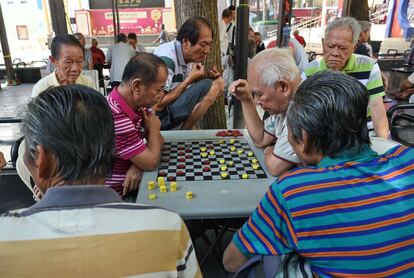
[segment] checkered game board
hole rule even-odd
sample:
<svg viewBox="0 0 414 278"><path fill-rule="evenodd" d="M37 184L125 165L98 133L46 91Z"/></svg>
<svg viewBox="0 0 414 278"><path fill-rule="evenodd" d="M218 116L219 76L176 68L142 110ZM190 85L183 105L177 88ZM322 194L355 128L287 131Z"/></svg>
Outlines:
<svg viewBox="0 0 414 278"><path fill-rule="evenodd" d="M184 181L219 180L237 180L242 179L242 174L247 174L249 179L266 179L267 176L262 166L257 160L248 143L245 139L239 138L235 139L229 138L203 141L169 142L165 142L162 157L162 161L158 170L158 176L163 176L169 180ZM221 177L223 172L227 172L227 177ZM227 167L226 171L221 170L222 165ZM207 153L207 157L202 157L201 153ZM253 164L256 164L257 169L253 169ZM202 152L202 148L206 148L206 151ZM214 150L214 154L209 153ZM239 153L240 149L244 152ZM233 146L235 150L231 150Z"/></svg>

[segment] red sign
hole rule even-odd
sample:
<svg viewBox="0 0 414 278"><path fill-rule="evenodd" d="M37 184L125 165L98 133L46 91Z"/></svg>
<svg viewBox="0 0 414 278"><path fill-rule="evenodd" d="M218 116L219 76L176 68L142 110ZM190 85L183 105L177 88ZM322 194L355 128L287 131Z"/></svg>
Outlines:
<svg viewBox="0 0 414 278"><path fill-rule="evenodd" d="M161 28L163 12L171 10L167 8L137 8L135 9L123 9L119 11L120 28L120 32L127 34L131 32L138 34L159 34ZM92 35L113 35L114 30L112 13L112 9L100 9L98 10L89 10L90 20L90 28Z"/></svg>

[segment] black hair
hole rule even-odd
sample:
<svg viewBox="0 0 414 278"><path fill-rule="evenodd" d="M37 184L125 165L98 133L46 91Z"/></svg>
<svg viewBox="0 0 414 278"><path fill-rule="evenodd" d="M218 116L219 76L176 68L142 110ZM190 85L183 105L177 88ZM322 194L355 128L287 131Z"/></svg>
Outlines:
<svg viewBox="0 0 414 278"><path fill-rule="evenodd" d="M335 157L343 151L349 149L360 151L363 146L370 143L367 125L367 116L368 94L366 87L356 79L339 72L325 71L314 75L310 77L301 84L294 95L287 113L287 124L291 132L292 137L296 142L303 141L302 132L306 131L308 142L306 149L315 147L317 152L322 153L324 156Z"/></svg>
<svg viewBox="0 0 414 278"><path fill-rule="evenodd" d="M52 40L51 47L51 54L53 58L58 59L60 55L62 45L74 46L78 47L83 50L84 49L80 43L74 36L69 34L64 34L66 35L58 35Z"/></svg>
<svg viewBox="0 0 414 278"><path fill-rule="evenodd" d="M184 23L181 27L176 37L177 41L183 42L184 38L190 41L191 45L195 45L199 39L200 33L202 26L204 26L208 28L211 32L213 36L213 33L212 28L210 24L205 18L201 17L192 17L187 20Z"/></svg>
<svg viewBox="0 0 414 278"><path fill-rule="evenodd" d="M111 173L112 163L115 151L114 146L114 131L111 111L104 96L98 92L88 87L76 84L48 88L41 93L27 105L27 111L23 119L22 131L25 136L29 157L33 162L38 146L42 146L56 158L56 171L55 175L67 182L78 180L94 180L107 177Z"/></svg>
<svg viewBox="0 0 414 278"><path fill-rule="evenodd" d="M236 9L237 8L233 5L231 5L227 8L230 10L235 11Z"/></svg>
<svg viewBox="0 0 414 278"><path fill-rule="evenodd" d="M137 36L136 33L130 32L132 33L129 33L127 37L128 39L132 39L137 40Z"/></svg>
<svg viewBox="0 0 414 278"><path fill-rule="evenodd" d="M122 42L126 42L127 40L127 36L123 33L119 33L116 37L116 43Z"/></svg>
<svg viewBox="0 0 414 278"><path fill-rule="evenodd" d="M135 78L140 78L144 85L146 85L156 82L160 67L164 68L165 72L168 69L162 59L157 56L153 54L149 53L139 52L135 56L131 58L125 67L122 77L122 83L125 83Z"/></svg>
<svg viewBox="0 0 414 278"><path fill-rule="evenodd" d="M222 13L222 17L225 18L231 17L232 15L232 11L229 9L224 9Z"/></svg>

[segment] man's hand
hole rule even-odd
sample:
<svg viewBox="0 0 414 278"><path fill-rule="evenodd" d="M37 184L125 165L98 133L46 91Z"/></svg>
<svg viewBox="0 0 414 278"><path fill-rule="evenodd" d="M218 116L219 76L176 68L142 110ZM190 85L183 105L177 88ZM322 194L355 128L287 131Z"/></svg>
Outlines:
<svg viewBox="0 0 414 278"><path fill-rule="evenodd" d="M145 127L152 130L158 130L159 132L161 125L161 123L159 119L155 114L153 111L146 111L148 112L143 111L143 115L144 123Z"/></svg>
<svg viewBox="0 0 414 278"><path fill-rule="evenodd" d="M208 72L208 77L214 80L215 80L220 77L221 77L221 75L219 71L218 71L216 66L212 66L212 67Z"/></svg>
<svg viewBox="0 0 414 278"><path fill-rule="evenodd" d="M7 164L3 154L4 153L0 152L0 169L1 169L7 165L5 164Z"/></svg>
<svg viewBox="0 0 414 278"><path fill-rule="evenodd" d="M248 84L246 80L245 80L240 79L235 81L230 85L229 90L232 94L234 96L240 101L242 102L247 101L252 101L253 97L251 92L249 88L248 89Z"/></svg>
<svg viewBox="0 0 414 278"><path fill-rule="evenodd" d="M188 77L191 82L192 83L201 79L205 76L205 71L204 66L200 63L194 63L189 73Z"/></svg>
<svg viewBox="0 0 414 278"><path fill-rule="evenodd" d="M33 187L33 191L35 196L35 200L37 197L37 200L35 201L37 201L41 199L42 199L43 195L43 194L37 186L38 185L34 185Z"/></svg>
<svg viewBox="0 0 414 278"><path fill-rule="evenodd" d="M137 190L139 186L142 177L143 171L139 168L133 164L132 164L128 170L125 177L124 184L123 194L124 196L128 193Z"/></svg>

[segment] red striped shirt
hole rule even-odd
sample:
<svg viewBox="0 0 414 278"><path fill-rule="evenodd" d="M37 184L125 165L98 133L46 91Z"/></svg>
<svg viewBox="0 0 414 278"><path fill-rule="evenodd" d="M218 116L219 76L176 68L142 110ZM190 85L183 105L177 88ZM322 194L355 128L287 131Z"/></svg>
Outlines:
<svg viewBox="0 0 414 278"><path fill-rule="evenodd" d="M144 151L146 147L145 141L144 140L146 132L144 124L142 110L133 110L124 100L115 87L111 93L107 98L107 101L112 112L113 120L114 122L115 136L116 158L112 170L112 176L107 178L105 184L115 190L118 194L122 195L123 189L123 185L126 173L132 164L130 159Z"/></svg>

